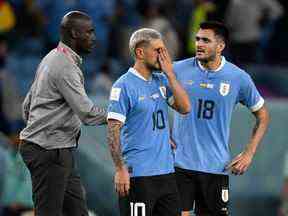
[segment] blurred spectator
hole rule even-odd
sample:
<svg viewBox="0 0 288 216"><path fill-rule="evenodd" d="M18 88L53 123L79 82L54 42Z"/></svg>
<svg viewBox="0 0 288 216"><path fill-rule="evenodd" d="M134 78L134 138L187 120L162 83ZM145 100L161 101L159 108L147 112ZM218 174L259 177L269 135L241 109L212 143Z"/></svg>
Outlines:
<svg viewBox="0 0 288 216"><path fill-rule="evenodd" d="M117 64L129 65L131 60L130 54L127 49L129 41L129 38L133 31L140 25L142 20L139 13L137 9L137 5L134 0L117 0L116 2L114 14L112 18L112 22L111 31L109 37L109 41L113 41L109 45L108 52L108 56L116 60L121 61ZM120 70L117 77L119 76Z"/></svg>
<svg viewBox="0 0 288 216"><path fill-rule="evenodd" d="M144 21L143 26L148 28L152 28L158 31L162 34L164 42L165 43L170 55L171 55L172 60L177 58L179 53L179 41L178 36L176 31L173 27L170 22L160 11L160 5L156 4L148 3L145 8L144 13Z"/></svg>
<svg viewBox="0 0 288 216"><path fill-rule="evenodd" d="M284 165L284 182L281 197L281 205L279 213L279 216L288 216L288 152L287 152Z"/></svg>
<svg viewBox="0 0 288 216"><path fill-rule="evenodd" d="M195 35L199 28L200 23L207 20L211 19L211 17L216 10L216 6L214 3L207 0L194 0L193 3L193 7L188 28L188 32L187 51L189 55L194 55L195 53Z"/></svg>
<svg viewBox="0 0 288 216"><path fill-rule="evenodd" d="M22 40L19 41L22 49L21 52L30 55L39 56L40 53L44 52L44 37L43 33L44 31L45 19L44 15L37 5L35 1L33 0L24 0L24 10L25 16L24 18L26 23L25 23L23 36ZM27 50L29 50L29 53L27 53ZM30 27L33 26L33 28Z"/></svg>
<svg viewBox="0 0 288 216"><path fill-rule="evenodd" d="M17 26L19 28L21 28L21 33L25 36L29 36L32 34L36 34L43 33L43 26L45 23L45 19L44 15L40 9L37 4L37 1L31 0L25 0L18 2L15 7L17 14L18 19Z"/></svg>
<svg viewBox="0 0 288 216"><path fill-rule="evenodd" d="M97 43L97 47L96 51L95 56L97 56L95 60L100 61L102 61L107 55L108 43L109 42L108 37L111 27L112 18L114 14L115 8L115 4L116 6L115 0L77 0L79 1L78 5L78 9L83 11L90 15L92 19L95 26L95 31Z"/></svg>
<svg viewBox="0 0 288 216"><path fill-rule="evenodd" d="M225 16L229 2L232 0L217 0L217 3L215 4L216 8L215 12L213 14L213 19L217 21L224 22L225 18Z"/></svg>
<svg viewBox="0 0 288 216"><path fill-rule="evenodd" d="M44 30L44 17L41 11L38 6L34 0L10 0L12 6L16 16L16 25L9 37L10 47L14 48L18 53L18 49L23 54L29 54L31 50L30 48L31 41L30 43L30 38L34 39L32 44L34 47L36 43L39 49L43 49L43 43L40 39ZM18 36L21 35L21 37ZM39 56L39 50L38 53ZM28 49L28 53L27 52Z"/></svg>
<svg viewBox="0 0 288 216"><path fill-rule="evenodd" d="M288 25L288 1L286 0L279 0L279 1L284 9L284 13L285 12L278 22L277 20L276 26L275 24L274 34L272 34L270 40L268 44L269 47L266 51L266 63L279 65L280 64L288 66L288 57L287 53L288 45L287 41L288 35L287 27ZM277 53L276 55L274 54Z"/></svg>
<svg viewBox="0 0 288 216"><path fill-rule="evenodd" d="M16 22L15 17L15 15L13 9L8 1L2 0L0 0L0 32L1 34L9 32L14 27Z"/></svg>
<svg viewBox="0 0 288 216"><path fill-rule="evenodd" d="M3 209L4 207L2 203L1 199L3 195L4 187L4 176L6 172L6 166L5 153L2 149L1 144L0 147L0 216L3 216Z"/></svg>
<svg viewBox="0 0 288 216"><path fill-rule="evenodd" d="M231 52L233 57L237 64L253 63L257 62L257 57L264 51L259 49L260 45L265 46L269 40L274 23L283 13L282 7L277 0L231 0L227 10L226 21L227 25L230 27L231 37Z"/></svg>
<svg viewBox="0 0 288 216"><path fill-rule="evenodd" d="M7 46L6 40L4 38L0 38L0 131L5 134L8 135L12 134L11 133L11 124L8 120L3 110L4 104L5 103L3 99L5 89L3 87L5 82L4 79L6 71L5 69L6 64Z"/></svg>
<svg viewBox="0 0 288 216"><path fill-rule="evenodd" d="M113 82L112 83L111 75L110 64L108 61L104 61L106 62L101 66L100 71L99 73L95 73L93 78L92 79L92 85L91 94L95 96L104 97L102 98L108 99Z"/></svg>
<svg viewBox="0 0 288 216"><path fill-rule="evenodd" d="M177 32L177 34L179 42L179 46L178 59L181 58L185 58L185 54L187 54L186 44L184 42L188 41L187 26L189 26L191 12L193 7L193 0L174 0L172 1L164 1L161 5L161 11L169 21L170 23Z"/></svg>
<svg viewBox="0 0 288 216"><path fill-rule="evenodd" d="M63 15L72 10L74 10L78 9L78 0L36 0L34 1L33 10L35 11L40 10L39 13L43 15L44 23L44 33L46 41L46 46L47 50L49 50L56 47L58 43L59 39L59 24Z"/></svg>
<svg viewBox="0 0 288 216"><path fill-rule="evenodd" d="M21 109L21 99L17 90L17 86L15 83L14 78L10 71L7 69L8 47L5 37L0 38L0 131L14 140L17 140L18 135L17 134L21 128L22 124Z"/></svg>
<svg viewBox="0 0 288 216"><path fill-rule="evenodd" d="M32 201L32 191L31 184L30 175L21 158L19 154L17 154L17 144L12 142L4 135L0 133L0 149L2 157L1 159L4 163L3 167L5 171L4 175L1 175L1 179L3 183L3 189L0 198L0 202L3 208L2 213L3 216L20 216L22 213L32 209L33 204Z"/></svg>
<svg viewBox="0 0 288 216"><path fill-rule="evenodd" d="M9 146L10 143L17 143L17 128L16 126L17 118L19 119L21 115L20 108L20 100L17 94L16 87L15 83L11 82L11 75L7 69L8 46L5 37L1 36L0 39L0 153L0 168L1 172L0 177L0 216L1 214L1 209L4 216L8 215L10 216L14 216L13 214L7 213L7 209L11 207L14 203L9 201L6 199L9 194L10 197L15 195L12 190L18 190L20 194L15 197L15 199L21 195L23 189L20 184L18 184L20 180L17 175L21 172L21 168L14 169L15 167L10 168L15 163L14 158L9 158L11 151L15 156L15 149L13 146ZM10 188L8 186L11 182L19 181ZM29 200L29 196L23 199ZM5 149L3 147L4 145L9 148ZM15 174L11 174L11 170Z"/></svg>

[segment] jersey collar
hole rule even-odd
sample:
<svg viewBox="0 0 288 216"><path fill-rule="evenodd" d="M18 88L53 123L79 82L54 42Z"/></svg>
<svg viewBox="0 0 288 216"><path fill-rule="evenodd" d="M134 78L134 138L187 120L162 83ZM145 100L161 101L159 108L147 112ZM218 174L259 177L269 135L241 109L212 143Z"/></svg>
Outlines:
<svg viewBox="0 0 288 216"><path fill-rule="evenodd" d="M215 70L208 70L212 72L217 72L221 70L224 66L226 62L226 60L224 56L222 56L221 59L221 63L219 67ZM207 71L207 69L202 66L199 60L197 60L197 63L199 67L202 71Z"/></svg>
<svg viewBox="0 0 288 216"><path fill-rule="evenodd" d="M139 78L147 82L152 80L152 76L150 76L150 78L148 80L141 75L137 70L131 67L130 67L128 71L130 72Z"/></svg>

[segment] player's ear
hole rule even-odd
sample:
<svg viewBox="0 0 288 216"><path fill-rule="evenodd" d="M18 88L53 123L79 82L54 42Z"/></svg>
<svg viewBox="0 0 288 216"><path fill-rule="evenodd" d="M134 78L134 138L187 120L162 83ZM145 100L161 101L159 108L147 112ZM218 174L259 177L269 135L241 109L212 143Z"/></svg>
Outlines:
<svg viewBox="0 0 288 216"><path fill-rule="evenodd" d="M218 46L218 51L221 52L225 49L225 43L226 42L222 41L218 44L217 48Z"/></svg>
<svg viewBox="0 0 288 216"><path fill-rule="evenodd" d="M137 57L139 59L143 59L144 57L144 51L143 47L137 47L135 50L135 57Z"/></svg>
<svg viewBox="0 0 288 216"><path fill-rule="evenodd" d="M76 31L76 29L71 29L70 32L71 38L76 39L79 37L79 31Z"/></svg>

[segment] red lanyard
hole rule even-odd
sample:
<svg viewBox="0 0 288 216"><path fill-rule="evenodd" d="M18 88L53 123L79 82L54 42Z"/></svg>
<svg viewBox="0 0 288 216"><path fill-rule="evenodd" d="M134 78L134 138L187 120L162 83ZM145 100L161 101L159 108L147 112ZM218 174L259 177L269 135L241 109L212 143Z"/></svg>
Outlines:
<svg viewBox="0 0 288 216"><path fill-rule="evenodd" d="M73 61L71 62L77 65L75 61L71 55L68 49L59 45L57 47L57 51L61 52L62 53L71 61Z"/></svg>

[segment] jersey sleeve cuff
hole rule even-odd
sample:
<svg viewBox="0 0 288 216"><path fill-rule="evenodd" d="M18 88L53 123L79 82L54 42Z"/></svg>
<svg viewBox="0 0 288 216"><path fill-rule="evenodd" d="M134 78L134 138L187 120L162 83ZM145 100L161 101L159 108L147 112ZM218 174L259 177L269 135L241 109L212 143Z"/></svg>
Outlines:
<svg viewBox="0 0 288 216"><path fill-rule="evenodd" d="M173 105L175 101L173 96L169 97L167 101L170 106L174 106Z"/></svg>
<svg viewBox="0 0 288 216"><path fill-rule="evenodd" d="M123 115L118 113L112 112L108 112L107 119L107 120L112 119L117 120L123 123L125 123L126 119L127 118Z"/></svg>
<svg viewBox="0 0 288 216"><path fill-rule="evenodd" d="M253 112L255 112L262 108L264 104L264 99L261 97L258 102L254 105L250 107L250 110Z"/></svg>

